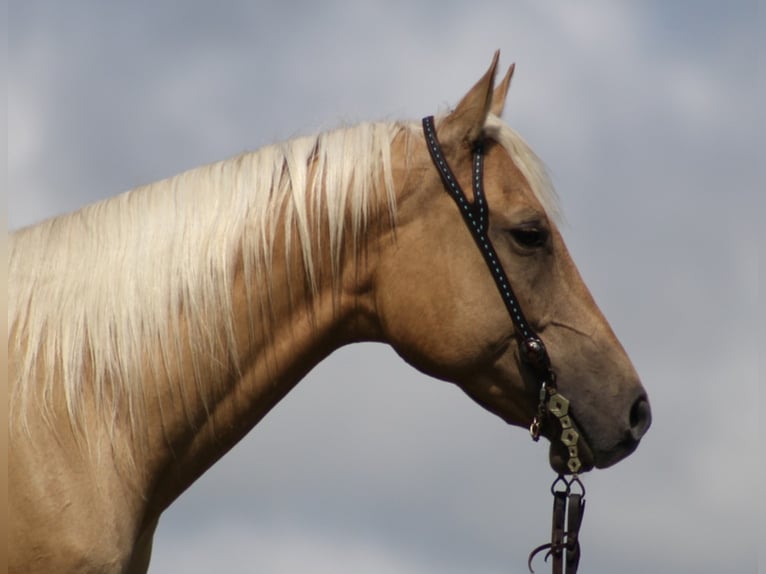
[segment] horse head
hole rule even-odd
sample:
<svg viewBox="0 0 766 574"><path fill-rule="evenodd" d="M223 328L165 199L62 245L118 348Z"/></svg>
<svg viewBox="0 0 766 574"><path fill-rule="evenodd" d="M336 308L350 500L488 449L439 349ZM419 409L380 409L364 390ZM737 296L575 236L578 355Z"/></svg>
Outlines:
<svg viewBox="0 0 766 574"><path fill-rule="evenodd" d="M556 224L554 195L543 166L520 137L500 120L514 66L495 89L497 53L488 71L451 112L436 120L436 130L445 158L462 189L471 189L474 148L483 145L483 185L489 212L487 234L508 277L524 314L547 348L561 394L568 398L570 419L579 433L580 456L584 469L608 467L633 452L652 421L648 399L632 363L589 292L569 254ZM513 425L530 426L540 402L539 382L521 355L518 334L485 262L434 164L423 137L411 135L395 143L393 152L407 154L406 166L395 173L398 209L395 239L382 248L376 282L377 309L384 337L406 361L426 373L454 383L485 408ZM544 424L541 432L551 440L550 462L554 469L566 473L567 448L553 435L561 431L553 424Z"/></svg>

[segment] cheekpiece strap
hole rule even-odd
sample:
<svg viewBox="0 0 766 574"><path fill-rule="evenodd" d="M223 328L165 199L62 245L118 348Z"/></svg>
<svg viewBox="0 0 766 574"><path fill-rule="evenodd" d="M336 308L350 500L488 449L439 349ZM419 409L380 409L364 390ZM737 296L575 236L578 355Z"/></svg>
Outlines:
<svg viewBox="0 0 766 574"><path fill-rule="evenodd" d="M545 346L526 320L511 285L488 235L489 211L483 187L483 165L484 151L481 142L475 145L473 151L473 168L472 172L473 202L469 202L457 179L447 163L437 136L433 116L428 116L422 120L427 147L446 189L457 205L462 216L487 264L517 332L523 342L521 348L524 359L537 373L538 379L542 376L548 379L550 364Z"/></svg>
<svg viewBox="0 0 766 574"><path fill-rule="evenodd" d="M427 147L447 191L455 202L492 275L519 338L520 354L524 363L534 374L539 385L539 400L538 411L531 424L530 431L534 440L539 440L544 419L549 414L558 420L561 431L560 441L567 447L569 458L566 466L573 476L569 481L563 476L559 476L552 487L554 500L551 542L538 547L529 555L528 566L532 572L532 561L539 552L547 549L546 558L552 556L553 574L575 574L579 563L580 551L578 536L584 508L584 490L577 474L581 467L578 449L579 436L574 428L569 413L569 401L557 391L555 377L545 345L526 320L513 290L489 237L489 211L483 185L483 167L484 155L483 142L476 143L472 151L472 174L473 202L469 201L446 160L437 136L433 115L422 120ZM580 488L581 493L571 492L573 484ZM561 490L560 483L566 488Z"/></svg>

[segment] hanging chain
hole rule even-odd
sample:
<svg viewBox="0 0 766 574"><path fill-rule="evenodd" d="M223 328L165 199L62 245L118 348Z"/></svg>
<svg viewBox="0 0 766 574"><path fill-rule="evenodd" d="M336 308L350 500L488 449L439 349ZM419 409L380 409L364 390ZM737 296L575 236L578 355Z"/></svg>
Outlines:
<svg viewBox="0 0 766 574"><path fill-rule="evenodd" d="M561 429L560 441L567 447L569 457L567 463L567 468L571 474L576 475L582 467L578 449L579 433L574 429L571 417L569 415L569 400L556 390L549 387L548 395L547 411L558 419Z"/></svg>
<svg viewBox="0 0 766 574"><path fill-rule="evenodd" d="M553 376L551 382L543 382L540 388L538 408L529 428L530 435L534 441L538 441L541 435L541 428L545 417L549 413L557 418L561 429L561 434L559 439L567 449L568 453L567 468L571 474L576 475L582 467L578 448L579 434L575 429L569 413L569 400L557 390Z"/></svg>

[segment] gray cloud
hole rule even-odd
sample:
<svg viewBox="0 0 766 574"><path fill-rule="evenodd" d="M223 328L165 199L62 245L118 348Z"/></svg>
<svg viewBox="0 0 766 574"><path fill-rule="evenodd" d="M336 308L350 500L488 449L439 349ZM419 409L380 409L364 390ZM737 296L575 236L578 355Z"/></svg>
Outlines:
<svg viewBox="0 0 766 574"><path fill-rule="evenodd" d="M759 240L755 217L765 212L758 121L764 79L753 73L759 48L755 2L539 4L484 3L481 9L452 2L338 2L296 7L288 3L227 2L225 10L194 2L101 5L9 2L9 225L13 228L246 149L345 122L374 118L418 117L452 103L482 74L495 47L519 63L507 115L550 166L567 216L564 234L584 277L639 368L653 401L655 425L635 455L615 468L587 476L589 503L584 529L583 570L590 572L756 572L756 514L749 501L757 490L757 388L756 288ZM341 350L321 365L243 441L168 511L157 534L152 572L258 571L473 572L524 572L526 552L547 536L550 474L544 449L475 406L455 388L420 376L382 345L361 345Z"/></svg>

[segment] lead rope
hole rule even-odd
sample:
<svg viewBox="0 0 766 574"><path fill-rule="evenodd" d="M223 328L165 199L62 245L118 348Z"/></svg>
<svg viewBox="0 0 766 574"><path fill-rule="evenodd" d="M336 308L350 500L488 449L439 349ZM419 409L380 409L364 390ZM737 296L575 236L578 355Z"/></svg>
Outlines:
<svg viewBox="0 0 766 574"><path fill-rule="evenodd" d="M433 115L422 119L423 130L430 155L449 194L457 204L458 208L487 264L510 316L519 339L520 353L523 361L533 372L539 384L539 405L529 429L534 441L538 441L548 413L557 419L561 429L560 441L568 448L567 467L572 476L569 480L563 475L558 476L551 488L554 497L553 520L551 542L534 549L528 558L528 568L533 572L531 564L536 554L547 549L545 560L553 556L553 574L562 574L562 564L566 562L566 574L576 574L580 551L578 535L584 509L584 488L577 474L582 467L578 450L579 435L573 426L569 413L569 401L557 390L555 373L552 369L545 345L526 320L488 235L489 221L489 212L483 188L483 146L481 142L474 145L473 154L472 187L475 201L469 202L446 161L436 134Z"/></svg>
<svg viewBox="0 0 766 574"><path fill-rule="evenodd" d="M579 532L585 508L585 489L577 474L568 479L560 474L552 485L551 490L554 498L551 535L551 542L539 546L532 551L528 558L528 567L530 572L534 573L532 563L536 555L543 551L547 550L544 558L546 562L552 557L552 574L576 574L580 558Z"/></svg>

